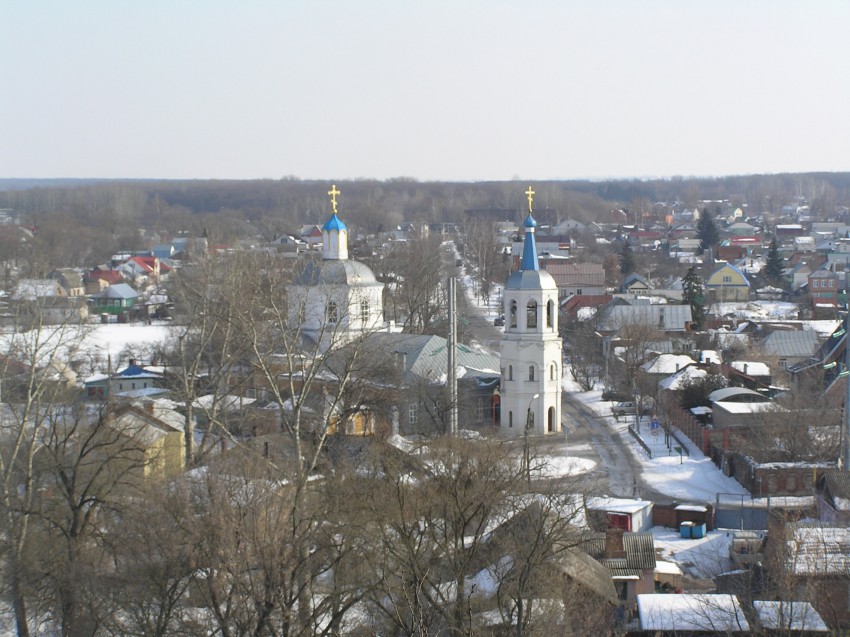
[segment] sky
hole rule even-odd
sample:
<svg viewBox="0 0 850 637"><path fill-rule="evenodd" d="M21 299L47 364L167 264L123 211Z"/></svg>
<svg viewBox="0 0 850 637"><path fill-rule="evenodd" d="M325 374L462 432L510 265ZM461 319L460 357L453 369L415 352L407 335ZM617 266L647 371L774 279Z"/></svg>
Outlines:
<svg viewBox="0 0 850 637"><path fill-rule="evenodd" d="M620 0L348 0L134 0L2 0L0 10L0 177L279 179L288 175L304 179L409 178L428 181L697 176L760 173L850 170L850 37L850 3L846 0Z"/></svg>

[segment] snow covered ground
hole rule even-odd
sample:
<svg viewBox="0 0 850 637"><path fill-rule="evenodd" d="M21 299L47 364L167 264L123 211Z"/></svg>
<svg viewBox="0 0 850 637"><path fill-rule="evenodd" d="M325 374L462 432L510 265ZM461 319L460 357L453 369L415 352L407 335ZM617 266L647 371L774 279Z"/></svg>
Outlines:
<svg viewBox="0 0 850 637"><path fill-rule="evenodd" d="M641 421L641 438L654 453L651 459L628 431L628 425L636 423L633 415L614 420L611 409L612 403L601 399L601 390L582 392L566 370L563 386L566 391L588 406L601 417L608 419L640 465L642 478L650 487L673 498L692 503L713 503L718 493L741 495L750 495L735 479L723 475L716 465L692 444L687 445L691 456L668 451L664 443L663 430L656 436L651 435L651 416L644 416ZM683 441L691 442L683 437Z"/></svg>

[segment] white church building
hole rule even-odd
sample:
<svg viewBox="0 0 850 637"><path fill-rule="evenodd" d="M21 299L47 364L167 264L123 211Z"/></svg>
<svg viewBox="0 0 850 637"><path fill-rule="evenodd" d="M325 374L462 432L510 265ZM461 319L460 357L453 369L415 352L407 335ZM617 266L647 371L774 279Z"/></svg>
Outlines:
<svg viewBox="0 0 850 637"><path fill-rule="evenodd" d="M334 185L329 193L334 211L322 228L322 261L308 263L289 289L288 317L291 325L300 326L301 331L323 349L347 343L363 335L381 331L390 332L401 331L392 323L385 323L383 312L383 284L377 281L371 269L364 264L348 258L348 228L338 216L336 196L341 193Z"/></svg>
<svg viewBox="0 0 850 637"><path fill-rule="evenodd" d="M548 272L540 269L535 238L536 221L532 217L532 197L534 193L530 188L526 193L529 200L529 213L524 223L525 236L520 268L509 276L503 293L505 329L501 344L500 431L505 436L522 436L527 431L536 435L561 433L561 404L562 342L558 332L558 291L554 279Z"/></svg>

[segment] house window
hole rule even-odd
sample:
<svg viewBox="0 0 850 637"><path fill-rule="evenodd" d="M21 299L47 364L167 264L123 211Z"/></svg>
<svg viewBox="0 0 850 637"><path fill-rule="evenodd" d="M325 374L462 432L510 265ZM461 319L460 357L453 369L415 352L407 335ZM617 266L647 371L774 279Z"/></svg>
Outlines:
<svg viewBox="0 0 850 637"><path fill-rule="evenodd" d="M512 365L509 365L508 370L508 376L507 380L513 381Z"/></svg>
<svg viewBox="0 0 850 637"><path fill-rule="evenodd" d="M418 414L418 406L415 402L408 405L408 424L414 424L417 422Z"/></svg>
<svg viewBox="0 0 850 637"><path fill-rule="evenodd" d="M546 309L546 328L553 328L554 323L553 321L554 307L554 303L551 299L547 304Z"/></svg>
<svg viewBox="0 0 850 637"><path fill-rule="evenodd" d="M475 420L479 422L483 420L484 406L484 400L481 398L479 398L476 403L475 416Z"/></svg>
<svg viewBox="0 0 850 637"><path fill-rule="evenodd" d="M732 281L732 279L731 275L724 275L722 279L723 283L731 283Z"/></svg>
<svg viewBox="0 0 850 637"><path fill-rule="evenodd" d="M532 300L527 303L527 328L531 329L537 327L537 305L536 301Z"/></svg>
<svg viewBox="0 0 850 637"><path fill-rule="evenodd" d="M136 384L137 383L133 382L131 384L131 389L134 390L136 389Z"/></svg>
<svg viewBox="0 0 850 637"><path fill-rule="evenodd" d="M529 366L528 379L528 380L532 382L536 379L535 378L534 366Z"/></svg>
<svg viewBox="0 0 850 637"><path fill-rule="evenodd" d="M796 476L792 475L788 475L786 479L786 490L789 492L795 492L797 489Z"/></svg>
<svg viewBox="0 0 850 637"><path fill-rule="evenodd" d="M326 318L327 322L332 323L338 323L338 312L337 303L334 301L329 301L327 305L326 314Z"/></svg>
<svg viewBox="0 0 850 637"><path fill-rule="evenodd" d="M515 300L512 300L510 304L510 327L515 328L517 327L517 304Z"/></svg>
<svg viewBox="0 0 850 637"><path fill-rule="evenodd" d="M252 399L256 397L256 390L253 388L247 388L245 394L246 394L246 398L248 398Z"/></svg>
<svg viewBox="0 0 850 637"><path fill-rule="evenodd" d="M362 300L360 306L360 315L361 321L364 326L368 323L369 315L369 300Z"/></svg>
<svg viewBox="0 0 850 637"><path fill-rule="evenodd" d="M812 282L812 287L814 288L819 287L819 280L815 279L813 279Z"/></svg>
<svg viewBox="0 0 850 637"><path fill-rule="evenodd" d="M119 391L123 391L123 383L119 383Z"/></svg>
<svg viewBox="0 0 850 637"><path fill-rule="evenodd" d="M581 295L583 294L583 290L580 288L579 287L576 291L576 295L580 296Z"/></svg>

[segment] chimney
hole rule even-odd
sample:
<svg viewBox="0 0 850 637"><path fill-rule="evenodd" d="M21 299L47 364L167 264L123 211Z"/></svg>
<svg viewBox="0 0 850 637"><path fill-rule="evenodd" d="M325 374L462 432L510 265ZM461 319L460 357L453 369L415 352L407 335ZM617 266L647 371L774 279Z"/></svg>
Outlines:
<svg viewBox="0 0 850 637"><path fill-rule="evenodd" d="M153 400L148 400L143 402L143 407L146 412L151 415L155 415L155 404Z"/></svg>
<svg viewBox="0 0 850 637"><path fill-rule="evenodd" d="M606 559L617 558L625 558L626 556L623 539L624 530L616 527L608 527L605 532L605 545L604 556Z"/></svg>

